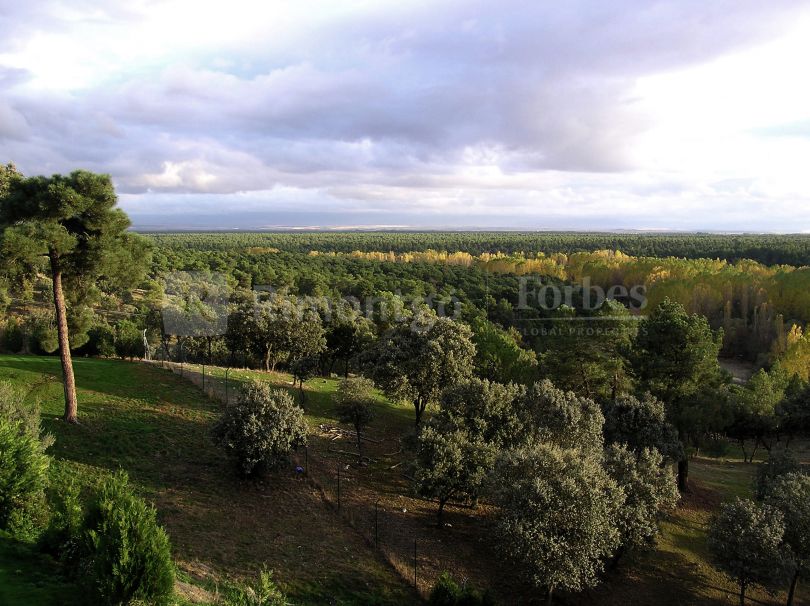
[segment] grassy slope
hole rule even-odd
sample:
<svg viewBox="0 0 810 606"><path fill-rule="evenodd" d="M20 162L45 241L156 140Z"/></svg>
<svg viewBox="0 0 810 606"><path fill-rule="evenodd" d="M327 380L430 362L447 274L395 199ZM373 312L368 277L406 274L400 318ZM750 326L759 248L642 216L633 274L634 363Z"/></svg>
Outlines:
<svg viewBox="0 0 810 606"><path fill-rule="evenodd" d="M298 604L410 604L413 596L405 584L383 559L368 548L361 537L332 513L313 486L284 473L265 483L246 483L235 480L231 469L207 436L219 405L202 395L196 388L170 372L136 363L83 359L76 360L81 426L68 428L59 419L62 395L58 359L0 355L0 380L9 380L32 390L31 397L41 401L45 429L57 436L53 450L56 476L71 476L89 486L121 466L128 471L143 495L154 501L172 539L177 564L186 579L209 585L225 576L252 576L265 562ZM0 571L14 565L4 543L0 556Z"/></svg>
<svg viewBox="0 0 810 606"><path fill-rule="evenodd" d="M57 472L76 475L89 484L118 466L126 468L147 496L154 500L170 533L183 578L207 586L223 575L247 575L266 562L298 603L326 603L334 595L337 603L414 603L402 581L380 557L381 551L407 579L412 565L407 553L413 537L420 537L420 589L424 592L439 570L450 569L462 578L478 579L504 592L514 590L491 552L487 539L488 511L451 507L446 516L454 528L436 532L433 522L434 505L408 497L395 447L399 436L412 425L412 410L383 402L369 432L377 441L366 445L373 462L362 467L336 450L352 451L352 441L322 431L321 425L335 426L331 400L337 381L317 378L307 383L307 416L312 431L310 451L311 483L282 475L265 484L246 485L232 480L230 470L206 435L218 405L203 396L186 381L161 369L113 361L77 360L82 426L68 429L59 422L61 386L42 378L59 374L56 359L0 356L0 378L34 386L42 402L46 427L56 435ZM665 523L657 551L632 556L608 582L574 601L584 604L735 604L734 587L708 563L704 530L711 511L725 498L748 495L755 467L732 456L729 460L699 458L692 463L693 492ZM369 546L369 520L364 516L375 499L380 497L388 515L380 553ZM10 574L9 545L0 540L0 583L9 582L20 591L35 579L24 569L14 579ZM323 498L336 503L335 486L329 482L338 465L344 476L341 517L323 504ZM289 389L289 375L237 371L230 376L237 381L258 377ZM207 388L219 386L222 394L221 369L207 369ZM783 597L753 592L751 597L763 603L783 603ZM49 588L40 575L38 591L44 595ZM52 603L45 598L15 603ZM185 376L201 383L201 375ZM809 599L805 590L797 603Z"/></svg>

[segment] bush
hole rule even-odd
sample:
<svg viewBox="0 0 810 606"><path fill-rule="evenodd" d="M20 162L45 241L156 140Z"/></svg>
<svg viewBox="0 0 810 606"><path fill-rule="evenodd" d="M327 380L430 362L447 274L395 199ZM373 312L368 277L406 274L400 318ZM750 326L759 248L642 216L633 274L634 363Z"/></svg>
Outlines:
<svg viewBox="0 0 810 606"><path fill-rule="evenodd" d="M84 527L84 513L80 498L79 486L72 480L67 483L56 487L52 485L48 500L51 508L51 515L48 526L39 541L39 550L49 554L67 566L69 570L74 570L82 554L80 553L82 535Z"/></svg>
<svg viewBox="0 0 810 606"><path fill-rule="evenodd" d="M130 486L125 472L120 471L102 485L90 506L84 521L83 560L81 565L84 579L99 602L105 604L126 604L133 600L142 600L152 604L166 604L171 595L174 583L174 568L172 563L169 539L156 520L156 510L134 494Z"/></svg>
<svg viewBox="0 0 810 606"><path fill-rule="evenodd" d="M494 606L494 601L491 597L488 592L482 594L473 588L466 585L462 586L457 583L448 572L443 572L440 576L433 588L429 597L428 602L428 606Z"/></svg>
<svg viewBox="0 0 810 606"><path fill-rule="evenodd" d="M44 490L47 484L47 473L50 458L44 452L52 442L50 436L41 439L38 408L24 405L22 394L6 383L0 383L0 529L7 530L16 536L29 535L33 530L35 519L44 512Z"/></svg>
<svg viewBox="0 0 810 606"><path fill-rule="evenodd" d="M82 348L81 353L95 357L112 357L116 355L115 334L112 328L105 324L98 324L88 330L88 341Z"/></svg>
<svg viewBox="0 0 810 606"><path fill-rule="evenodd" d="M9 318L6 324L2 340L2 349L11 353L19 353L25 348L25 335L22 327L16 318Z"/></svg>
<svg viewBox="0 0 810 606"><path fill-rule="evenodd" d="M306 443L306 424L304 420L303 411L286 391L271 389L268 385L254 380L244 388L237 402L227 407L214 429L214 437L218 444L225 448L229 455L236 463L241 474L248 476L258 475L269 469L277 467L287 460L292 449Z"/></svg>
<svg viewBox="0 0 810 606"><path fill-rule="evenodd" d="M429 606L455 606L461 593L461 589L448 572L443 572L438 579L431 592L428 602Z"/></svg>
<svg viewBox="0 0 810 606"><path fill-rule="evenodd" d="M224 606L286 606L290 604L272 579L272 572L263 569L254 583L232 584L226 584L220 603Z"/></svg>

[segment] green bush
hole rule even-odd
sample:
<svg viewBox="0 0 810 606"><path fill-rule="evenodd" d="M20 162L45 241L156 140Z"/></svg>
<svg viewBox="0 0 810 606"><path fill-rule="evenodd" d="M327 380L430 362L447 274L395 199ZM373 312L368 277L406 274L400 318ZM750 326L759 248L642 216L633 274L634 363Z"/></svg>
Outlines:
<svg viewBox="0 0 810 606"><path fill-rule="evenodd" d="M216 442L226 449L229 456L236 462L241 473L245 476L258 475L267 469L277 467L287 460L292 449L306 443L306 425L302 410L286 391L271 389L268 385L254 380L244 388L237 402L227 407L213 431Z"/></svg>
<svg viewBox="0 0 810 606"><path fill-rule="evenodd" d="M290 603L272 579L272 572L262 569L256 581L238 584L232 583L226 585L222 594L220 602L223 606L289 606Z"/></svg>
<svg viewBox="0 0 810 606"><path fill-rule="evenodd" d="M174 574L169 539L156 520L156 510L134 494L125 472L120 471L102 485L89 507L84 522L82 574L92 593L99 603L109 605L127 604L133 600L141 600L154 605L166 604L171 596L174 582Z"/></svg>
<svg viewBox="0 0 810 606"><path fill-rule="evenodd" d="M101 357L113 357L116 353L115 333L107 324L97 324L88 330L88 341L83 348L83 352L90 356Z"/></svg>
<svg viewBox="0 0 810 606"><path fill-rule="evenodd" d="M12 353L19 353L24 349L25 343L25 335L22 327L17 319L12 317L7 320L5 328L3 332L2 345L2 350Z"/></svg>
<svg viewBox="0 0 810 606"><path fill-rule="evenodd" d="M6 530L23 539L33 533L38 519L45 510L44 490L47 484L47 474L50 459L44 452L53 440L49 436L41 439L38 408L25 406L21 393L5 383L0 383L0 529Z"/></svg>
<svg viewBox="0 0 810 606"><path fill-rule="evenodd" d="M443 572L438 579L432 590L428 600L428 606L494 606L495 602L488 592L482 594L470 586L466 585L462 586L457 583L448 572Z"/></svg>
<svg viewBox="0 0 810 606"><path fill-rule="evenodd" d="M79 486L74 481L70 481L56 487L52 481L48 499L51 511L51 515L48 526L38 541L40 550L51 555L67 566L69 570L74 570L81 556L81 545L84 526L84 512L80 498Z"/></svg>
<svg viewBox="0 0 810 606"><path fill-rule="evenodd" d="M461 594L461 589L449 573L443 572L438 579L432 590L428 600L429 606L455 606Z"/></svg>

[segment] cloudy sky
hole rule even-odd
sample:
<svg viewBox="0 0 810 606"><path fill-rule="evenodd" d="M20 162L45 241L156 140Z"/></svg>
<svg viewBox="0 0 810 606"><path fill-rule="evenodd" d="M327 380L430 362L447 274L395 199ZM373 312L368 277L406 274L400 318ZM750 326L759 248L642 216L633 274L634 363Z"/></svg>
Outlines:
<svg viewBox="0 0 810 606"><path fill-rule="evenodd" d="M14 161L25 174L48 174L82 168L112 174L123 205L138 227L194 227L355 226L810 231L810 1L763 0L575 0L423 1L342 1L75 0L71 2L0 0L0 162Z"/></svg>

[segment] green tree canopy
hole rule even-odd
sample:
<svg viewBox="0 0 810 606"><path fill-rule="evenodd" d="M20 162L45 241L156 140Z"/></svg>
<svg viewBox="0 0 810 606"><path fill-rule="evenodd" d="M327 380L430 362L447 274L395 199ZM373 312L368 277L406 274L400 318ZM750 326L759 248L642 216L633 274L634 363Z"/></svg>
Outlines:
<svg viewBox="0 0 810 606"><path fill-rule="evenodd" d="M545 589L549 598L557 588L578 591L595 585L607 559L618 546L620 538L616 523L617 512L624 499L623 493L606 472L599 459L578 449L566 449L550 443L542 443L529 448L504 452L498 461L494 495L501 508L498 529L501 548L538 588Z"/></svg>
<svg viewBox="0 0 810 606"><path fill-rule="evenodd" d="M371 377L385 392L389 397L410 402L414 406L416 424L419 424L428 405L437 404L443 390L469 378L472 374L475 349L470 328L465 324L443 317L437 317L432 311L422 310L412 321L400 324L383 335L365 354L366 366Z"/></svg>
<svg viewBox="0 0 810 606"><path fill-rule="evenodd" d="M723 382L718 360L718 356L722 343L722 333L713 333L705 316L687 313L682 305L665 298L641 323L628 354L629 361L640 393L649 392L664 403L668 418L677 429L679 438L684 446L688 445L701 425L701 418L705 411L704 393ZM678 482L681 489L686 489L688 480L688 459L685 455L679 462Z"/></svg>
<svg viewBox="0 0 810 606"><path fill-rule="evenodd" d="M68 175L23 178L17 175L5 179L4 191L0 191L0 248L6 260L28 267L39 267L47 260L52 281L53 296L65 390L65 421L77 422L77 399L70 351L71 347L68 312L70 307L75 315L86 305L92 303L104 287L133 285L142 279L149 259L149 247L145 240L126 232L130 224L125 213L116 207L117 197L110 177L85 171L76 171Z"/></svg>

